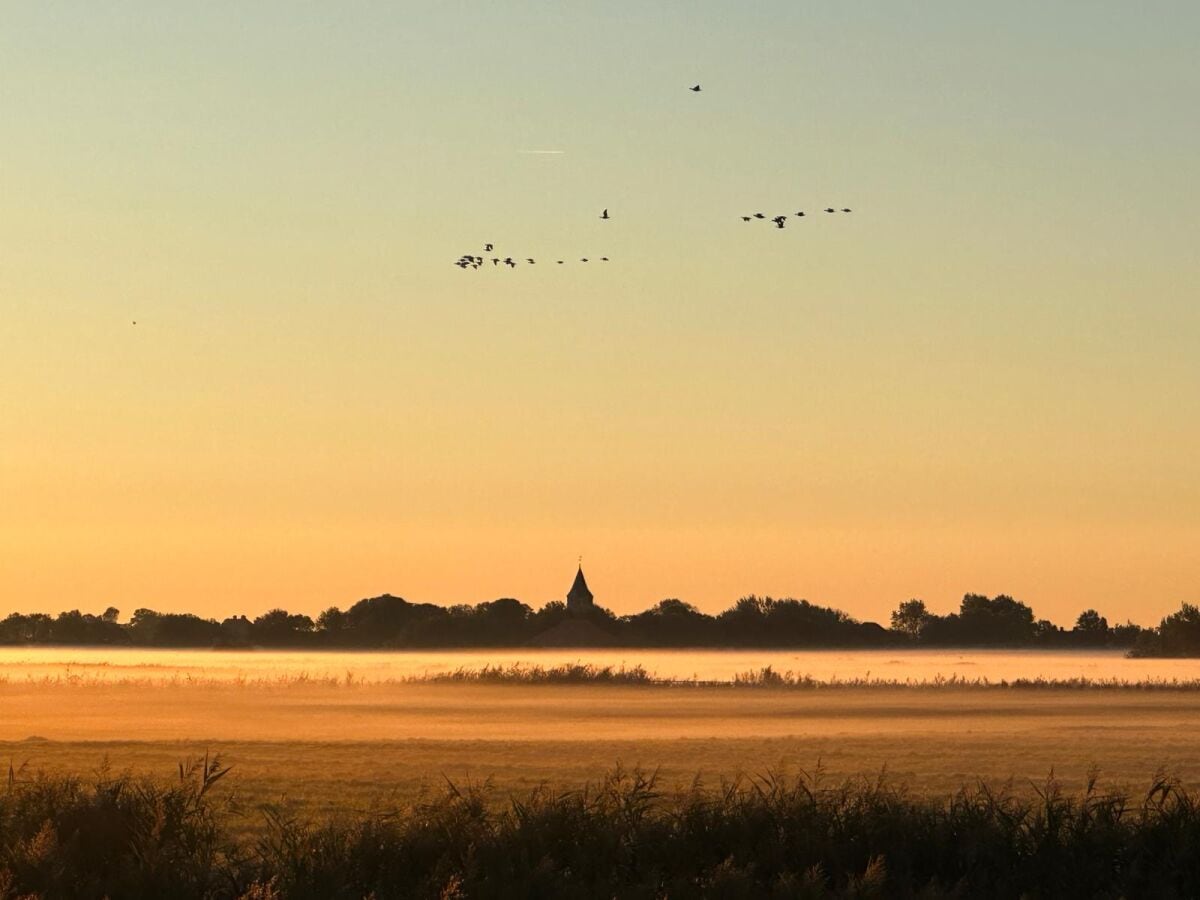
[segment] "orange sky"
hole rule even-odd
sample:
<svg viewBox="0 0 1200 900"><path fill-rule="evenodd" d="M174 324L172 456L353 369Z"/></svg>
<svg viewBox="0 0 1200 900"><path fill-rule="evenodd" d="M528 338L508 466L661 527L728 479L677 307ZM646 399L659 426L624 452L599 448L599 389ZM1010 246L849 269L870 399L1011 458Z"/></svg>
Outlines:
<svg viewBox="0 0 1200 900"><path fill-rule="evenodd" d="M1119 3L1097 3L1085 21L1062 9L967 10L954 3L808 11L780 2L732 15L726 5L701 1L684 16L633 6L578 12L518 2L464 19L444 4L421 3L404 14L371 3L336 15L265 2L252 12L22 9L0 39L0 197L0 611L157 607L219 616L283 606L310 613L383 592L448 604L515 596L535 605L564 596L580 553L598 601L624 613L676 596L715 612L750 592L803 597L877 620L912 595L948 612L965 591L1013 594L1064 625L1086 606L1146 624L1200 595L1200 262L1200 128L1190 110L1200 87L1190 42L1199 12L1148 17ZM461 272L449 263L491 240L506 254L573 264ZM741 222L741 213L817 207L850 204L854 215L795 221L782 232Z"/></svg>

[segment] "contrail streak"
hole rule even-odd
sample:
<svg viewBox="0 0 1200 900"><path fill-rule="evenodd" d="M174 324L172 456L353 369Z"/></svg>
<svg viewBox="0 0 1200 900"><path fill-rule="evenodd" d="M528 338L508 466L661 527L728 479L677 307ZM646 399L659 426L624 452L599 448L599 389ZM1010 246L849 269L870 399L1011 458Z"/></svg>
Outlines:
<svg viewBox="0 0 1200 900"><path fill-rule="evenodd" d="M560 155L565 153L565 150L554 149L528 149L524 150L519 150L517 153L529 155Z"/></svg>

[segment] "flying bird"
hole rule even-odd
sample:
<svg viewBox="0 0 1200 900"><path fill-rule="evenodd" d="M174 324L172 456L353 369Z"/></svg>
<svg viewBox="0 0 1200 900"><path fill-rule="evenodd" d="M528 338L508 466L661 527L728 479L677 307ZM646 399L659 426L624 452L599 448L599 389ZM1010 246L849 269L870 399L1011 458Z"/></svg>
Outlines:
<svg viewBox="0 0 1200 900"><path fill-rule="evenodd" d="M764 213L758 212L760 213L757 213L753 214L753 218L760 219L760 220L766 218Z"/></svg>
<svg viewBox="0 0 1200 900"><path fill-rule="evenodd" d="M585 263L589 261L588 258L581 258L581 260L580 261Z"/></svg>
<svg viewBox="0 0 1200 900"><path fill-rule="evenodd" d="M601 261L609 261L609 258L607 257L601 257Z"/></svg>
<svg viewBox="0 0 1200 900"><path fill-rule="evenodd" d="M826 208L824 211L827 213L835 213L836 211L835 209L831 208Z"/></svg>
<svg viewBox="0 0 1200 900"><path fill-rule="evenodd" d="M785 227L786 216L782 215L778 215L772 219L777 228L782 229Z"/></svg>
<svg viewBox="0 0 1200 900"><path fill-rule="evenodd" d="M806 216L804 211L800 211L796 213L795 214L796 217L802 217Z"/></svg>
<svg viewBox="0 0 1200 900"><path fill-rule="evenodd" d="M606 220L610 218L607 207L605 208L599 218Z"/></svg>
<svg viewBox="0 0 1200 900"><path fill-rule="evenodd" d="M698 84L696 84L689 89L693 92L700 92L702 87Z"/></svg>
<svg viewBox="0 0 1200 900"><path fill-rule="evenodd" d="M527 263L531 264L535 264L535 260L531 258L527 258Z"/></svg>
<svg viewBox="0 0 1200 900"><path fill-rule="evenodd" d="M840 212L846 213L850 213L852 210L849 208L843 208Z"/></svg>
<svg viewBox="0 0 1200 900"><path fill-rule="evenodd" d="M564 264L564 260L557 260L557 264Z"/></svg>
<svg viewBox="0 0 1200 900"><path fill-rule="evenodd" d="M492 252L494 248L494 244L490 243L486 243L484 247L485 252Z"/></svg>

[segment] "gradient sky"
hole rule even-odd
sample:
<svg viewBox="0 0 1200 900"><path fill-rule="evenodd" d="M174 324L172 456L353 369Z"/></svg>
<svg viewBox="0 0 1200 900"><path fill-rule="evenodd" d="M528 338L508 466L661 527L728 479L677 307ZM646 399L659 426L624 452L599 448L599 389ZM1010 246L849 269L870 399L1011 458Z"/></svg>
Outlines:
<svg viewBox="0 0 1200 900"><path fill-rule="evenodd" d="M218 616L279 606L310 613L383 592L447 604L514 596L536 605L566 594L579 553L598 602L624 613L675 596L714 612L750 592L803 597L876 620L913 595L946 612L968 591L1013 594L1064 625L1086 606L1146 624L1200 594L1200 78L1200 5L1190 2L638 2L172 3L0 2L0 610L185 609ZM612 263L463 272L449 264L488 241L519 257L611 256ZM737 217L832 205L856 210L775 230Z"/></svg>

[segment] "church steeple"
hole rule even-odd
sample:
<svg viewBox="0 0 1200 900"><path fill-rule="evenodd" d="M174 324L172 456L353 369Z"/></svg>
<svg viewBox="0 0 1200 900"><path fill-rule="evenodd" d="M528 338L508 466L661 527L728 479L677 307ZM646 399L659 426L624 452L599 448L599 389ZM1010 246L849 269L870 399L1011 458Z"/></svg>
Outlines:
<svg viewBox="0 0 1200 900"><path fill-rule="evenodd" d="M573 583L567 596L567 607L569 611L583 611L593 607L593 595L588 587L580 565Z"/></svg>

